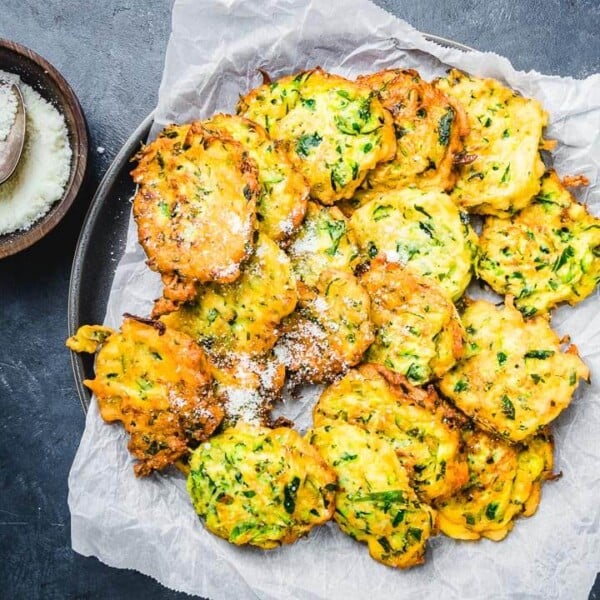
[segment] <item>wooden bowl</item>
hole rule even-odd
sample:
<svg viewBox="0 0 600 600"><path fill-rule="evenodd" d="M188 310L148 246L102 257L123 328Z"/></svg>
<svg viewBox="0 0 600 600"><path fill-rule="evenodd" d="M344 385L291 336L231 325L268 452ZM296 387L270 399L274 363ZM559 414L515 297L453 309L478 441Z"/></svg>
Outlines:
<svg viewBox="0 0 600 600"><path fill-rule="evenodd" d="M72 153L70 173L62 198L53 205L47 214L36 222L27 230L0 235L0 259L16 253L32 245L41 239L59 223L71 206L84 180L87 165L88 151L88 137L86 121L78 100L70 86L58 71L48 62L38 54L19 44L0 38L0 70L19 75L22 81L32 87L45 99L51 102L65 118Z"/></svg>

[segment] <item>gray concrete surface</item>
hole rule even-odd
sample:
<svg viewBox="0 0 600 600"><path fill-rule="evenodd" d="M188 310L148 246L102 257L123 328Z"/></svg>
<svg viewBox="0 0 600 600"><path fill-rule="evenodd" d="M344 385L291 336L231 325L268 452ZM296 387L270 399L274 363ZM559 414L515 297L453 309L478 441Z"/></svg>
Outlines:
<svg viewBox="0 0 600 600"><path fill-rule="evenodd" d="M143 599L187 597L167 590L140 574L112 569L94 559L80 557L71 551L66 477L83 428L84 421L72 379L68 353L64 348L68 281L74 247L86 207L99 180L123 142L155 104L170 25L170 0L0 0L0 36L23 43L43 55L61 70L78 95L88 120L91 134L91 158L90 181L68 218L47 238L29 250L0 262L0 433L0 597L8 599ZM379 4L422 30L506 55L518 68L581 77L600 70L600 3L596 0L379 0Z"/></svg>

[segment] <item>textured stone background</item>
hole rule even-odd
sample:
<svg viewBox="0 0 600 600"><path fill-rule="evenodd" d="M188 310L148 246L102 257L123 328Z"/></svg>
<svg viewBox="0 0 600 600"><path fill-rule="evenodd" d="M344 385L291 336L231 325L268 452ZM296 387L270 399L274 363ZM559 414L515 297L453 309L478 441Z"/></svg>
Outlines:
<svg viewBox="0 0 600 600"><path fill-rule="evenodd" d="M65 76L79 97L91 129L91 158L90 181L71 213L58 229L33 248L0 262L0 451L0 597L8 599L71 599L80 598L124 599L184 598L188 596L171 592L138 573L114 570L91 558L78 557L70 548L69 516L67 504L67 474L85 423L73 382L68 353L63 345L66 334L67 290L73 252L85 210L99 180L124 141L155 104L169 30L171 1L167 0L0 0L0 36L25 44L51 61ZM591 0L377 0L380 5L424 31L507 56L517 68L580 77L600 71L600 2ZM600 590L590 598L600 600Z"/></svg>

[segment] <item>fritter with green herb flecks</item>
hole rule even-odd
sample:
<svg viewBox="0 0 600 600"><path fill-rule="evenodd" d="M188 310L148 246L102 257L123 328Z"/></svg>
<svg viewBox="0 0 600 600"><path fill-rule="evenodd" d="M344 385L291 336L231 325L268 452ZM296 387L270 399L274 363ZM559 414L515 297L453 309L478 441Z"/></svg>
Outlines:
<svg viewBox="0 0 600 600"><path fill-rule="evenodd" d="M437 88L462 105L466 112L470 131L464 142L466 154L474 156L475 160L461 167L459 176L452 194L453 199L464 208L475 213L502 216L508 215L528 205L541 186L539 181L544 172L544 166L538 150L543 143L542 131L549 118L538 101L524 97L493 79L476 78L454 69L445 77L434 82Z"/></svg>
<svg viewBox="0 0 600 600"><path fill-rule="evenodd" d="M234 353L244 353L255 356L262 355L273 347L279 335L279 325L282 319L294 310L297 300L296 283L288 257L266 234L260 234L254 255L244 267L241 278L230 284L207 284L200 289L196 300L161 318L168 326L186 333L195 339L214 356L224 356Z"/></svg>
<svg viewBox="0 0 600 600"><path fill-rule="evenodd" d="M165 290L160 313L172 310L179 303L194 299L196 292L195 283L213 281L223 283L235 281L239 277L241 265L251 254L256 223L256 205L260 192L256 163L249 157L240 144L229 137L216 136L198 122L169 127L162 131L156 140L144 147L136 157L138 165L132 172L134 181L139 187L133 202L133 212L137 224L139 240L148 256L148 266L161 274Z"/></svg>
<svg viewBox="0 0 600 600"><path fill-rule="evenodd" d="M325 204L332 204L339 200L350 197L362 182L368 171L378 163L393 158L396 146L391 114L383 108L376 95L368 87L328 73L318 67L259 86L240 99L237 109L238 113L262 125L273 139L281 142L292 161L309 182L311 196Z"/></svg>
<svg viewBox="0 0 600 600"><path fill-rule="evenodd" d="M128 450L139 460L134 469L137 475L147 475L174 463L188 454L189 448L208 438L221 423L223 412L212 392L208 363L202 349L186 334L166 328L163 323L128 317L124 321L120 331L106 338L96 358L95 378L83 382L96 395L101 416L108 422L120 421L131 437Z"/></svg>
<svg viewBox="0 0 600 600"><path fill-rule="evenodd" d="M373 340L373 328L369 318L370 300L366 291L352 274L333 270L324 272L318 282L316 288L311 288L299 283L299 309L282 324L283 334L274 350L285 364L296 384L317 383L330 380L337 374L358 363Z"/></svg>
<svg viewBox="0 0 600 600"><path fill-rule="evenodd" d="M433 278L452 299L460 298L472 277L472 265L476 252L477 238L466 216L462 214L446 193L407 188L379 193L353 213L350 219L350 229L354 234L362 252L372 259L378 256L386 258L388 262L398 263L409 267L418 275Z"/></svg>
<svg viewBox="0 0 600 600"><path fill-rule="evenodd" d="M463 149L462 139L468 132L467 120L462 105L449 98L437 88L423 80L415 70L388 69L371 75L357 77L357 81L368 86L378 93L383 106L392 113L397 145L395 157L391 161L377 165L368 175L362 187L373 189L385 189L406 187L414 185L422 189L431 188L449 191L453 186L456 179L455 163Z"/></svg>
<svg viewBox="0 0 600 600"><path fill-rule="evenodd" d="M370 317L375 329L375 341L369 348L365 358L367 362L380 364L399 374L404 375L413 383L419 385L440 377L450 369L463 354L465 332L455 307L448 297L433 279L420 277L408 268L376 258L365 273L361 275L360 281L370 295L371 301Z"/></svg>
<svg viewBox="0 0 600 600"><path fill-rule="evenodd" d="M309 202L304 222L287 249L296 275L302 282L309 286L315 286L324 271L333 269L351 274L359 262L359 250L352 233L348 231L348 222L342 213L335 207L323 207L314 202Z"/></svg>
<svg viewBox="0 0 600 600"><path fill-rule="evenodd" d="M290 543L307 534L315 526L323 523L331 518L335 507L336 476L313 447L294 430L287 428L272 429L240 423L235 427L228 429L196 449L191 458L187 487L196 511L204 521L208 530L236 545L248 544L267 549Z"/></svg>
<svg viewBox="0 0 600 600"><path fill-rule="evenodd" d="M314 409L313 418L316 427L331 423L346 422L383 437L391 443L410 476L412 484L420 497L426 501L455 492L468 480L467 464L462 449L460 428L465 418L437 396L432 386L424 390L413 386L403 377L378 366L366 364L351 370L342 378L324 391Z"/></svg>
<svg viewBox="0 0 600 600"><path fill-rule="evenodd" d="M336 495L334 519L343 531L357 541L366 542L372 558L391 567L407 568L424 563L426 541L435 530L435 511L420 502L411 487L406 472L398 460L393 448L387 441L358 427L342 423L333 423L313 430L306 435L337 475L339 489Z"/></svg>
<svg viewBox="0 0 600 600"><path fill-rule="evenodd" d="M264 355L252 356L241 353L209 358L209 371L213 379L213 391L224 410L224 427L230 427L240 421L251 424L260 425L268 425L270 421L270 412L274 403L281 398L285 377L285 366L272 352Z"/></svg>
<svg viewBox="0 0 600 600"><path fill-rule="evenodd" d="M531 204L510 219L492 217L486 218L480 240L480 255L477 268L478 275L500 294L512 294L515 298L515 305L526 316L543 313L561 302L576 304L591 294L600 280L600 219L589 214L584 206L576 201L562 184L554 171L549 171L542 179L541 190Z"/></svg>
<svg viewBox="0 0 600 600"><path fill-rule="evenodd" d="M281 148L272 141L263 127L249 120L238 116L219 114L202 123L205 127L219 135L231 136L234 140L240 143L250 158L256 162L258 169L258 181L261 187L260 195L257 202L257 210L258 228L272 239L282 243L291 236L301 223L305 213L309 190L307 182L301 174L296 171Z"/></svg>
<svg viewBox="0 0 600 600"><path fill-rule="evenodd" d="M438 525L444 534L455 539L474 540L484 537L497 541L501 540L513 529L515 518L532 516L540 503L542 480L552 478L553 448L549 435L545 433L529 438L524 445L512 446L483 432L470 430L464 433L467 450L470 478L468 483L457 493L449 497L437 500L434 504L438 511Z"/></svg>
<svg viewBox="0 0 600 600"><path fill-rule="evenodd" d="M536 433L557 417L569 404L580 379L589 379L589 370L579 356L575 346L569 346L563 353L560 339L550 327L548 318L541 315L525 321L513 304L509 295L502 308L483 300L467 302L461 318L467 333L467 350L462 360L439 381L440 389L455 405L472 418L483 428L512 442L519 442Z"/></svg>

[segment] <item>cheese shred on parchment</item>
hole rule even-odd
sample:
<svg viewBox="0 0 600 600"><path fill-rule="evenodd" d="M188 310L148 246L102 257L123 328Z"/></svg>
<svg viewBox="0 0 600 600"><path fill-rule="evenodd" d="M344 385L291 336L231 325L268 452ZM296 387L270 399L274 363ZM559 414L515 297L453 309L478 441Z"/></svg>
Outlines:
<svg viewBox="0 0 600 600"><path fill-rule="evenodd" d="M29 86L21 82L17 76L0 71L0 79L19 84L24 100L27 117L27 130L24 151L16 171L11 178L0 186L0 234L29 229L31 225L45 215L62 196L69 177L72 152L68 139L68 133L63 115Z"/></svg>

